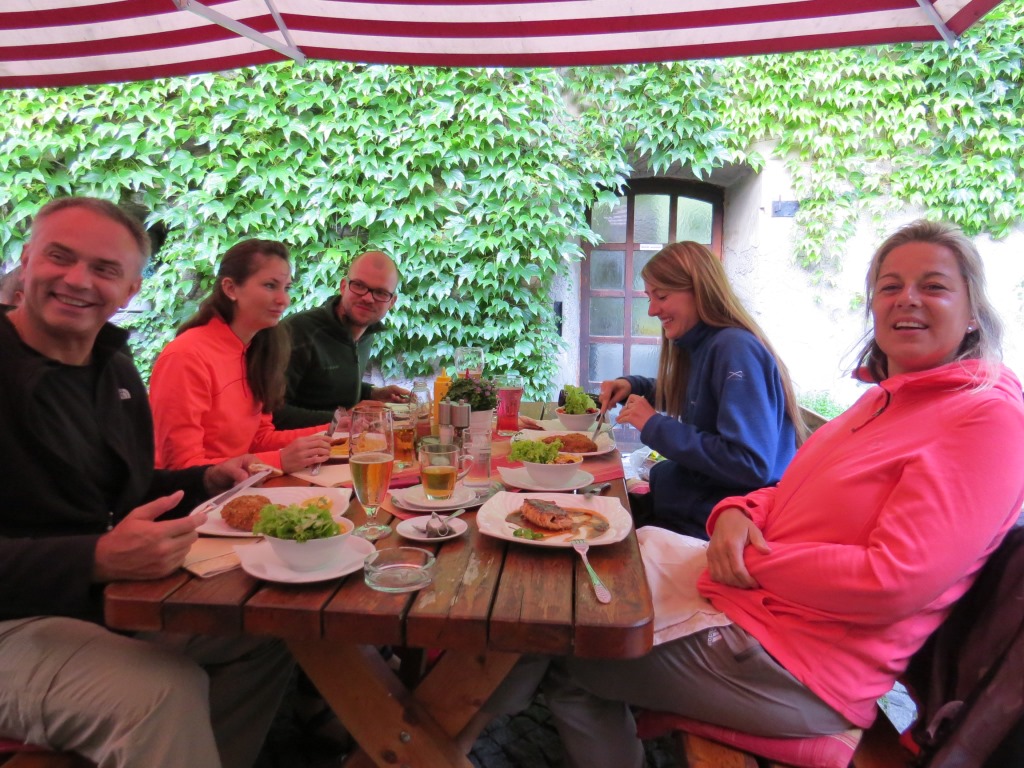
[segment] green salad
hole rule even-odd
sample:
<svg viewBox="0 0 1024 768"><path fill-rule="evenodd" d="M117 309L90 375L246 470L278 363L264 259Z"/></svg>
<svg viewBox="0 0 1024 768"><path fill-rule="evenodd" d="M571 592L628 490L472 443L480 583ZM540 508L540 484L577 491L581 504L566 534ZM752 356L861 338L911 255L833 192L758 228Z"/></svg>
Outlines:
<svg viewBox="0 0 1024 768"><path fill-rule="evenodd" d="M596 405L593 400L582 388L571 385L566 385L562 388L565 393L565 403L563 407L564 413L571 415L577 415L591 413L598 410Z"/></svg>
<svg viewBox="0 0 1024 768"><path fill-rule="evenodd" d="M510 461L525 461L533 463L546 464L553 463L562 445L561 441L555 440L549 443L531 440L519 440L513 442L509 455Z"/></svg>
<svg viewBox="0 0 1024 768"><path fill-rule="evenodd" d="M267 505L261 510L259 519L253 527L253 533L261 534L280 539L287 539L301 542L335 536L339 534L339 525L331 518L330 509L320 504L318 499L312 499L302 505L296 504L286 506L274 505Z"/></svg>

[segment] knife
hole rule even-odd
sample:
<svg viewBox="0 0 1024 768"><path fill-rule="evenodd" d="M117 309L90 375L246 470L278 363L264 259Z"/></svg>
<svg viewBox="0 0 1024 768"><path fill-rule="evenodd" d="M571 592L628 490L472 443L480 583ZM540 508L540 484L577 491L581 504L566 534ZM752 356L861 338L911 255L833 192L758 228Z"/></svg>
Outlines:
<svg viewBox="0 0 1024 768"><path fill-rule="evenodd" d="M273 469L266 469L251 475L247 478L226 491L210 499L199 507L194 510L192 514L209 511L221 505L242 491L258 483L272 473Z"/></svg>
<svg viewBox="0 0 1024 768"><path fill-rule="evenodd" d="M339 413L340 409L336 407L326 433L329 439L332 437L338 426L339 422ZM322 462L313 466L310 474L314 476L318 475L322 466Z"/></svg>
<svg viewBox="0 0 1024 768"><path fill-rule="evenodd" d="M596 439L605 419L606 414L606 410L601 410L597 419L595 425L593 432L591 436L591 440L596 440Z"/></svg>

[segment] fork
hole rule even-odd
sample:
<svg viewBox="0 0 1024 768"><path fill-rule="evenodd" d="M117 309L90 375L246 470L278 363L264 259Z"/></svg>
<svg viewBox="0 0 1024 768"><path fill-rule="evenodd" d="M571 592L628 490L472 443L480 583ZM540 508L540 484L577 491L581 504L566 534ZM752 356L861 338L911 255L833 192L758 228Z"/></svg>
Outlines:
<svg viewBox="0 0 1024 768"><path fill-rule="evenodd" d="M339 409L335 409L326 433L327 437L331 439L339 424L340 420L340 416ZM318 463L311 468L310 474L315 476L319 475L323 463Z"/></svg>
<svg viewBox="0 0 1024 768"><path fill-rule="evenodd" d="M596 596L599 602L604 603L608 603L612 600L612 596L610 592L597 575L589 563L587 556L589 546L584 539L575 539L570 542L574 550L579 553L592 582Z"/></svg>

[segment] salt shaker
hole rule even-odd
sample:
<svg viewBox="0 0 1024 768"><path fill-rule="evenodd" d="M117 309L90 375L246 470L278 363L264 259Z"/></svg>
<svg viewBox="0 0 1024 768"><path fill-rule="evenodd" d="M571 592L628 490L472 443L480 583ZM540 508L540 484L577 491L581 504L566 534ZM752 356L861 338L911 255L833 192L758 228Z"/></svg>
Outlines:
<svg viewBox="0 0 1024 768"><path fill-rule="evenodd" d="M452 403L447 400L442 400L438 405L438 421L439 437L442 444L449 444L453 442L454 434L454 430L452 424Z"/></svg>
<svg viewBox="0 0 1024 768"><path fill-rule="evenodd" d="M459 447L460 452L464 452L464 432L469 428L471 420L471 405L464 400L460 400L459 402L451 405L451 421L454 432L454 443Z"/></svg>

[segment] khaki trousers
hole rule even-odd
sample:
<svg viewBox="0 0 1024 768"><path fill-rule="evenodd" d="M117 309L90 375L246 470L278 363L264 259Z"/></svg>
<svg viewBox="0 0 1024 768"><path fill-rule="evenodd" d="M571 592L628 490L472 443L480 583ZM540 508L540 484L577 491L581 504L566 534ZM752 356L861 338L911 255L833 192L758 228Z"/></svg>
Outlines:
<svg viewBox="0 0 1024 768"><path fill-rule="evenodd" d="M219 768L247 768L255 762L293 666L289 654L281 642L249 637L217 638L152 634L135 638L122 636L92 623L60 617L43 617L0 622L0 735L81 754L104 768Z"/></svg>

